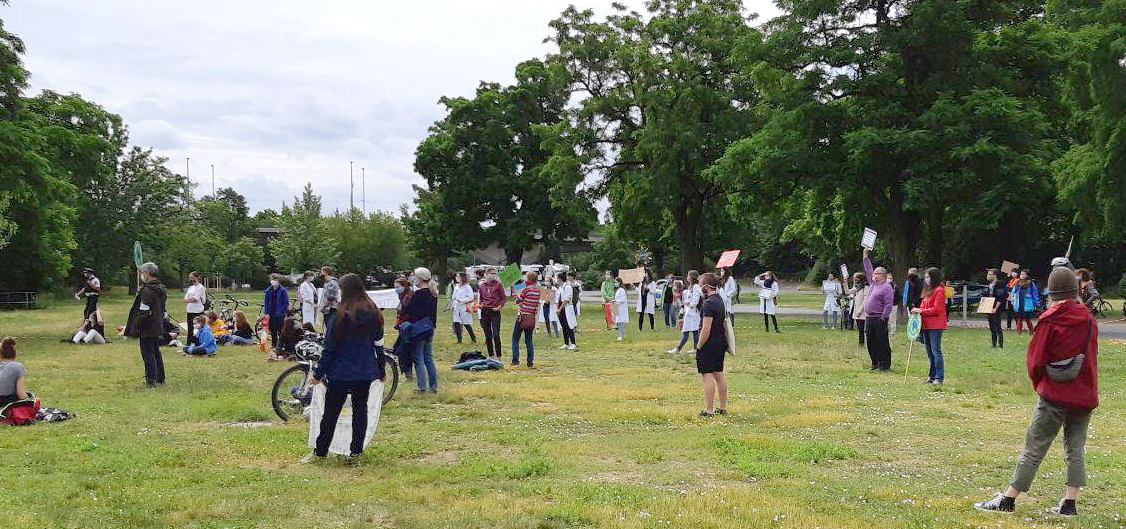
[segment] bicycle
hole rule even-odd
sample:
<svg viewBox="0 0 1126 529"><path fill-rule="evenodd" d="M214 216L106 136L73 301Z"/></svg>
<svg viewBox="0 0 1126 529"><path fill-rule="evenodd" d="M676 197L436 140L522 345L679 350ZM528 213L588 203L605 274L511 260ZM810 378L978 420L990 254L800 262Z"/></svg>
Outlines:
<svg viewBox="0 0 1126 529"><path fill-rule="evenodd" d="M230 322L234 321L234 312L241 310L242 308L251 306L249 302L241 301L234 298L227 294L225 299L217 301L220 307L219 314L219 318L225 322Z"/></svg>
<svg viewBox="0 0 1126 529"><path fill-rule="evenodd" d="M1113 309L1111 305L1100 297L1088 301L1087 305L1089 309L1096 318L1103 317L1109 317Z"/></svg>
<svg viewBox="0 0 1126 529"><path fill-rule="evenodd" d="M272 406L275 412L285 423L292 417L304 417L306 408L312 403L312 374L323 352L324 338L323 334L307 331L295 349L297 364L289 367L281 373L274 383L271 393ZM393 397L397 389L399 377L399 369L396 359L381 347L376 347L377 360L384 362L386 377L383 388L382 404L386 405Z"/></svg>

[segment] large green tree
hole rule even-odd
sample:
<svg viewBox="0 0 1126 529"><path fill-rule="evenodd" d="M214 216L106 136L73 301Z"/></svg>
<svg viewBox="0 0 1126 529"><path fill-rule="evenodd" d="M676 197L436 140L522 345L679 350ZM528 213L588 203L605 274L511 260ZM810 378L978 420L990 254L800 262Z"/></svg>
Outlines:
<svg viewBox="0 0 1126 529"><path fill-rule="evenodd" d="M278 218L281 234L269 241L269 248L277 262L277 268L287 272L299 272L324 266L334 264L339 256L336 239L326 229L324 220L321 215L322 203L321 197L313 193L311 183L305 186L301 196L295 197L293 205L284 207Z"/></svg>
<svg viewBox="0 0 1126 529"><path fill-rule="evenodd" d="M381 212L372 212L365 217L357 208L352 208L349 213L337 215L325 219L327 232L336 240L340 254L335 263L341 270L354 272L363 276L372 272L391 272L405 270L410 264L406 232L400 220L389 213Z"/></svg>

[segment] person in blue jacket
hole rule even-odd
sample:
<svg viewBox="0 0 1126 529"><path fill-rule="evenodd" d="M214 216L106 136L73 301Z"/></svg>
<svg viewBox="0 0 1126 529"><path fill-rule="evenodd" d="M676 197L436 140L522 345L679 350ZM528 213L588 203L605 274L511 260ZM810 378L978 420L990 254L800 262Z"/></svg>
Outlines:
<svg viewBox="0 0 1126 529"><path fill-rule="evenodd" d="M1040 293L1037 284L1031 278L1028 270L1024 269L1020 273L1019 279L1011 290L1010 297L1014 312L1014 318L1017 322L1018 335L1022 332L1022 325L1027 323L1030 334L1034 329L1032 320L1040 303Z"/></svg>
<svg viewBox="0 0 1126 529"><path fill-rule="evenodd" d="M210 326L207 325L207 319L202 316L197 316L193 322L198 330L197 339L196 344L187 346L183 350L184 355L192 355L213 357L217 353L218 345Z"/></svg>
<svg viewBox="0 0 1126 529"><path fill-rule="evenodd" d="M339 280L340 298L334 318L327 319L324 350L313 374L312 384L326 383L325 406L314 452L301 461L306 462L316 461L327 456L344 402L349 395L352 400L352 436L349 460L354 461L363 451L368 419L368 403L372 381L385 379L385 367L376 353L376 347L381 347L384 334L382 314L366 293L363 281L356 274L346 274Z"/></svg>
<svg viewBox="0 0 1126 529"><path fill-rule="evenodd" d="M282 330L289 306L289 298L287 290L280 284L280 274L271 274L270 286L264 291L264 310L269 319L269 328L272 346L275 354L279 355L284 353L282 341Z"/></svg>

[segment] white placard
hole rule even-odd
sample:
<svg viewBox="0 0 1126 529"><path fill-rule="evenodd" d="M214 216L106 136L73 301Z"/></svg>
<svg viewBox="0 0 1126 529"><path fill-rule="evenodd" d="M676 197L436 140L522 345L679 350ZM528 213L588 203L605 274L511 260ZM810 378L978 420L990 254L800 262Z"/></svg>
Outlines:
<svg viewBox="0 0 1126 529"><path fill-rule="evenodd" d="M841 264L840 266L841 278L842 281L848 281L850 276L849 277L849 272L848 268L846 264Z"/></svg>
<svg viewBox="0 0 1126 529"><path fill-rule="evenodd" d="M877 235L876 231L869 228L865 228L862 238L861 246L873 251Z"/></svg>
<svg viewBox="0 0 1126 529"><path fill-rule="evenodd" d="M379 309L397 309L400 302L398 295L394 289L386 289L384 290L367 291L367 295L376 305Z"/></svg>

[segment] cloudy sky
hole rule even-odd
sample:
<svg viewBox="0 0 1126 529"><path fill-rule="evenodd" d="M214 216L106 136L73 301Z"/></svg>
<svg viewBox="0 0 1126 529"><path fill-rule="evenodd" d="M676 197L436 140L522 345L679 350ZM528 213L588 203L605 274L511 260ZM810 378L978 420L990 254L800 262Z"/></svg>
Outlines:
<svg viewBox="0 0 1126 529"><path fill-rule="evenodd" d="M210 194L212 164L217 187L232 187L247 197L251 210L279 207L310 181L329 210L346 208L349 198L349 161L354 161L356 206L361 206L361 168L365 168L367 209L394 211L414 197L410 185L423 183L412 169L414 149L425 136L427 127L442 115L438 97L471 95L480 80L512 82L514 64L552 51L542 40L550 33L547 24L571 3L607 15L611 0L433 0L426 2L243 0L196 0L191 2L104 0L12 0L10 7L0 7L6 29L24 38L33 92L43 89L78 93L123 116L130 129L131 142L166 156L173 171L185 172L188 157L197 195ZM746 0L749 9L766 19L777 12L769 0ZM635 9L643 8L642 0L618 0Z"/></svg>

